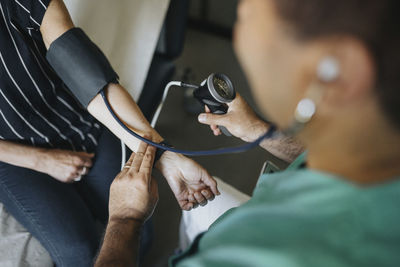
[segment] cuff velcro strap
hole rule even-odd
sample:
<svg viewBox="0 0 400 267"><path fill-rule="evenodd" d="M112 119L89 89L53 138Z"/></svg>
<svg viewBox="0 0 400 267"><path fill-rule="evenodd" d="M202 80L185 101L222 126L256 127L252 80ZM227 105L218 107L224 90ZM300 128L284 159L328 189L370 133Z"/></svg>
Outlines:
<svg viewBox="0 0 400 267"><path fill-rule="evenodd" d="M110 83L118 83L118 76L105 56L102 52L89 38L80 28L73 28L63 34L51 44L46 56L48 61L58 75L81 104L86 108L90 102L104 87Z"/></svg>

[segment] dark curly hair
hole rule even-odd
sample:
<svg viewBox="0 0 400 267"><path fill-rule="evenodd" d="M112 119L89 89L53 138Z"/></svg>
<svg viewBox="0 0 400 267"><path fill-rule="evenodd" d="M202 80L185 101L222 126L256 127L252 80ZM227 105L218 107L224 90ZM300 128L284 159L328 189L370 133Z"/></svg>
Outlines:
<svg viewBox="0 0 400 267"><path fill-rule="evenodd" d="M348 35L356 38L365 44L373 57L377 72L375 91L380 103L381 108L391 122L400 130L400 0L274 0L274 3L281 18L293 29L295 34L299 39L306 40L332 35Z"/></svg>

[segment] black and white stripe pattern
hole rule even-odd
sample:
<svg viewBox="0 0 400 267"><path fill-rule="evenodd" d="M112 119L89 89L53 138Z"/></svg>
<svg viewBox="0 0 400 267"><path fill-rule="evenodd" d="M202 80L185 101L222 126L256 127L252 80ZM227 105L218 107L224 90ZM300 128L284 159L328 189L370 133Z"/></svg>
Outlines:
<svg viewBox="0 0 400 267"><path fill-rule="evenodd" d="M40 24L50 0L0 0L0 127L0 139L26 143L36 146L54 147L67 149L87 151L92 152L97 145L97 139L101 130L95 119L80 107L48 64L45 58L46 52L40 32Z"/></svg>

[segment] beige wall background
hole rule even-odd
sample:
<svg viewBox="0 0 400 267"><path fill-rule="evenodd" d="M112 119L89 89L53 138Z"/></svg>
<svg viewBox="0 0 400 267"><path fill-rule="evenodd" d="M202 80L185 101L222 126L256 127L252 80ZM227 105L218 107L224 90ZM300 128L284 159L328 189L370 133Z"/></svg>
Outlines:
<svg viewBox="0 0 400 267"><path fill-rule="evenodd" d="M64 0L74 22L77 27L81 27L102 50L106 55L119 75L121 84L123 84L135 99L137 100L142 90L150 65L170 0Z"/></svg>

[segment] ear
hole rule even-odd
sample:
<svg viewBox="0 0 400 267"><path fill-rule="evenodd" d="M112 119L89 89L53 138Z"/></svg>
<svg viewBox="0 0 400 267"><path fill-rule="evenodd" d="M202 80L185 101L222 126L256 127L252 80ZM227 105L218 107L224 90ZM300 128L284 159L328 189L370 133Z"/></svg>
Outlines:
<svg viewBox="0 0 400 267"><path fill-rule="evenodd" d="M321 103L322 106L341 108L349 105L353 106L357 102L371 95L375 84L376 76L375 66L373 58L371 54L363 43L353 38L343 37L332 40L326 45L325 49L321 49L320 51L325 51L326 56L331 56L336 59L340 71L338 76L335 80L326 82L317 75L315 82L321 85L323 92L321 92L322 96Z"/></svg>

